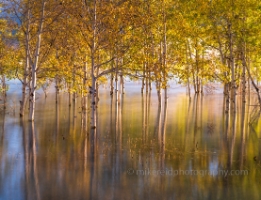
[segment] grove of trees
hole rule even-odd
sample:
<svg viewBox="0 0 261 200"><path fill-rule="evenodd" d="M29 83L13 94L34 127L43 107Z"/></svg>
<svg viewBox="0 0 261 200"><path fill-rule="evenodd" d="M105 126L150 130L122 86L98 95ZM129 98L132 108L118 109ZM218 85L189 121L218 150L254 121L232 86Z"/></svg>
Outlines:
<svg viewBox="0 0 261 200"><path fill-rule="evenodd" d="M88 95L90 95L91 107L91 127L96 128L95 112L98 103L99 84L109 80L111 87L110 94L118 98L119 89L123 90L125 77L142 80L141 93L148 93L152 88L152 84L156 85L157 92L160 105L167 100L169 81L174 79L181 83L186 85L190 96L192 92L199 94L203 92L203 86L211 82L217 82L224 85L225 111L235 111L237 94L241 94L242 101L246 103L246 92L254 87L260 107L261 101L258 84L261 77L260 65L261 53L261 36L260 32L261 4L260 0L128 0L2 0L0 12L0 70L1 84L0 91L5 99L7 87L5 79L19 79L22 84L22 96L20 100L20 117L25 116L26 104L29 100L29 120L33 121L36 102L36 89L45 88L54 82L57 94L62 89L68 91L69 105L74 101L77 95L82 98L82 109L87 110Z"/></svg>

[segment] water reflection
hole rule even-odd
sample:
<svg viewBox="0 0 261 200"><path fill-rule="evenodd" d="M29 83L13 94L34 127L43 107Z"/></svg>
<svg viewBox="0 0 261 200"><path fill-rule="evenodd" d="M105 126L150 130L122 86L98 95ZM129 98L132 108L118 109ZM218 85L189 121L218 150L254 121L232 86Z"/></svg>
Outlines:
<svg viewBox="0 0 261 200"><path fill-rule="evenodd" d="M209 96L195 95L190 102L188 97L182 95L176 96L169 94L169 99L165 100L165 94L162 95L162 103L158 104L158 97L153 92L149 91L141 95L125 94L119 90L118 98L100 91L100 103L96 111L97 128L90 127L89 109L82 110L82 106L73 101L70 107L68 103L69 99L60 94L57 105L50 95L40 105L36 115L38 119L33 123L18 121L11 116L3 113L0 118L1 129L0 146L1 173L0 182L0 199L176 199L260 199L260 180L261 155L260 142L260 121L249 126L250 115L249 100L243 102L237 101L238 112L223 112L223 97L218 95ZM218 174L223 170L248 170L248 175L234 175ZM198 170L198 174L189 174L191 170ZM8 188L16 189L15 193L8 192ZM206 170L213 173L202 174ZM175 172L184 172L179 175Z"/></svg>
<svg viewBox="0 0 261 200"><path fill-rule="evenodd" d="M37 157L37 144L35 131L34 122L28 123L28 134L26 134L26 129L23 121L21 124L23 132L23 143L24 149L25 169L25 181L26 195L26 199L35 199L37 200L41 199L40 194L40 190L38 172Z"/></svg>

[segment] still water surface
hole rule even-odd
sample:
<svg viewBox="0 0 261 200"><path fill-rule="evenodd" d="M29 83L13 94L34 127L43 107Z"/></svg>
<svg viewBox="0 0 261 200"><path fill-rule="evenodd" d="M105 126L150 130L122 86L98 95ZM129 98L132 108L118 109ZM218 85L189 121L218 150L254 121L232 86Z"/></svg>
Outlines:
<svg viewBox="0 0 261 200"><path fill-rule="evenodd" d="M167 109L158 107L157 96L153 91L151 95L142 95L134 90L126 90L126 94L120 95L118 107L115 101L115 96L112 100L107 89L102 89L98 110L98 126L96 130L90 130L88 113L81 112L80 98L77 103L68 108L68 94L60 94L60 103L55 105L55 94L50 94L45 100L42 94L37 101L36 121L32 124L26 121L20 121L17 115L18 108L10 107L0 117L0 199L7 200L12 199L47 200L116 199L207 199L261 199L261 129L260 120L251 126L247 125L252 119L252 106L243 107L239 100L237 113L228 115L223 112L223 94L215 94L193 97L190 102L184 92L170 91Z"/></svg>

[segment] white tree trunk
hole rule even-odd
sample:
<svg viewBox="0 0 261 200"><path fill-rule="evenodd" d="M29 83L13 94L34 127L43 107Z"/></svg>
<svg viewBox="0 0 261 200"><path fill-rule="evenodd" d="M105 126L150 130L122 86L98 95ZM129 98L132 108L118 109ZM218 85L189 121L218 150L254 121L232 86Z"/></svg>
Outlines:
<svg viewBox="0 0 261 200"><path fill-rule="evenodd" d="M22 117L24 116L24 112L26 104L26 92L27 82L28 70L30 66L30 55L29 51L30 51L29 47L30 35L30 27L31 23L30 16L30 1L28 1L27 20L26 33L26 45L25 43L26 51L26 60L24 68L23 80L22 85L22 100L20 102L20 117Z"/></svg>
<svg viewBox="0 0 261 200"><path fill-rule="evenodd" d="M44 21L45 13L45 9L46 1L44 0L42 2L41 16L39 24L39 28L37 36L37 40L35 52L34 57L34 62L31 66L32 80L31 79L30 98L29 96L30 102L30 108L29 119L30 121L34 121L35 109L35 100L37 81L37 71L39 63L39 59L41 46L42 37Z"/></svg>

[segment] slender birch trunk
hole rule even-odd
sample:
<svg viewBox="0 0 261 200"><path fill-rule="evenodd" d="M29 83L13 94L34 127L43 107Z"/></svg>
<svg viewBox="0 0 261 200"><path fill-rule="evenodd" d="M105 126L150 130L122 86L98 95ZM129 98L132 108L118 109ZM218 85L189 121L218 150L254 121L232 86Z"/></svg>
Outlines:
<svg viewBox="0 0 261 200"><path fill-rule="evenodd" d="M252 77L249 67L247 65L245 58L245 56L243 56L243 64L245 67L247 71L249 77L251 81L253 87L255 88L258 98L260 110L261 110L261 97L259 92L259 88L258 87L254 81L254 79Z"/></svg>
<svg viewBox="0 0 261 200"><path fill-rule="evenodd" d="M45 12L46 1L44 0L42 2L41 16L39 24L39 28L37 36L36 51L35 49L34 61L32 65L31 66L31 74L32 78L30 87L30 95L29 99L30 105L29 119L30 121L34 121L35 115L35 100L37 81L37 69L38 69L41 45L44 22Z"/></svg>
<svg viewBox="0 0 261 200"><path fill-rule="evenodd" d="M28 70L30 67L30 57L29 59L30 53L29 47L30 35L30 27L31 23L30 16L30 1L28 1L27 20L26 31L25 36L26 34L26 39L25 43L26 47L26 58L25 62L23 75L22 88L22 100L20 102L20 117L23 117L26 105L26 88L28 84L27 85Z"/></svg>
<svg viewBox="0 0 261 200"><path fill-rule="evenodd" d="M164 91L164 114L163 118L164 116L163 120L162 133L165 133L166 125L167 114L168 102L168 94L167 87Z"/></svg>
<svg viewBox="0 0 261 200"><path fill-rule="evenodd" d="M83 83L84 91L86 90L87 86L87 62L85 62L84 65L84 74ZM84 92L83 101L82 110L87 110L87 103L88 101L87 92Z"/></svg>
<svg viewBox="0 0 261 200"><path fill-rule="evenodd" d="M6 94L7 90L6 79L4 75L3 74L1 78L2 86L2 93L1 91L2 95L3 108L6 109L6 105L7 93Z"/></svg>
<svg viewBox="0 0 261 200"><path fill-rule="evenodd" d="M56 97L56 104L60 103L59 102L59 91L60 93L59 88L59 79L57 75L56 75L55 79L55 83Z"/></svg>
<svg viewBox="0 0 261 200"><path fill-rule="evenodd" d="M71 84L70 84L68 89L69 93L68 96L69 94L69 107L71 107L72 101L71 87Z"/></svg>
<svg viewBox="0 0 261 200"><path fill-rule="evenodd" d="M228 24L229 40L229 58L230 62L229 62L231 73L231 110L235 112L236 110L236 90L235 73L235 64L234 59L233 44L234 40L233 42L232 24L230 23Z"/></svg>
<svg viewBox="0 0 261 200"><path fill-rule="evenodd" d="M142 141L145 142L145 125L146 127L145 123L146 125L145 118L145 104L144 93L141 93L142 97L142 113L141 111L142 119Z"/></svg>
<svg viewBox="0 0 261 200"><path fill-rule="evenodd" d="M144 91L145 79L146 74L145 76L145 64L143 64L143 71L142 82L141 93L145 92Z"/></svg>
<svg viewBox="0 0 261 200"><path fill-rule="evenodd" d="M113 82L114 78L113 73L111 73L110 86L110 93L111 97L113 95L114 85L113 87Z"/></svg>
<svg viewBox="0 0 261 200"><path fill-rule="evenodd" d="M246 69L245 65L243 65L242 78L242 103L245 104L246 102Z"/></svg>
<svg viewBox="0 0 261 200"><path fill-rule="evenodd" d="M90 94L91 94L91 127L92 129L96 129L96 91L96 86L95 67L95 55L96 49L97 31L97 9L96 4L97 4L96 0L94 1L94 5L93 26L92 40L91 55L91 76L92 82ZM91 131L93 132L94 135L95 133L95 131Z"/></svg>
<svg viewBox="0 0 261 200"><path fill-rule="evenodd" d="M115 80L115 98L117 105L119 101L119 89L118 86L119 88L118 84L119 72L119 68L118 70L119 66L119 61L117 57L116 61L116 65Z"/></svg>
<svg viewBox="0 0 261 200"><path fill-rule="evenodd" d="M91 95L91 128L94 129L96 128L96 78L94 74L94 56L92 56L92 84L90 93Z"/></svg>
<svg viewBox="0 0 261 200"><path fill-rule="evenodd" d="M195 46L196 52L196 73L195 86L197 95L199 92L200 94L199 87L200 89L199 76L198 78L199 70L199 62L198 47L198 42L196 39L196 48Z"/></svg>
<svg viewBox="0 0 261 200"><path fill-rule="evenodd" d="M76 101L76 97L77 99L75 90L76 88L76 67L74 64L73 71L73 90L74 88L73 95L73 103L77 102Z"/></svg>
<svg viewBox="0 0 261 200"><path fill-rule="evenodd" d="M121 89L120 87L121 91L121 95L125 94L125 89L124 82L124 78L122 74L120 76L120 81Z"/></svg>

